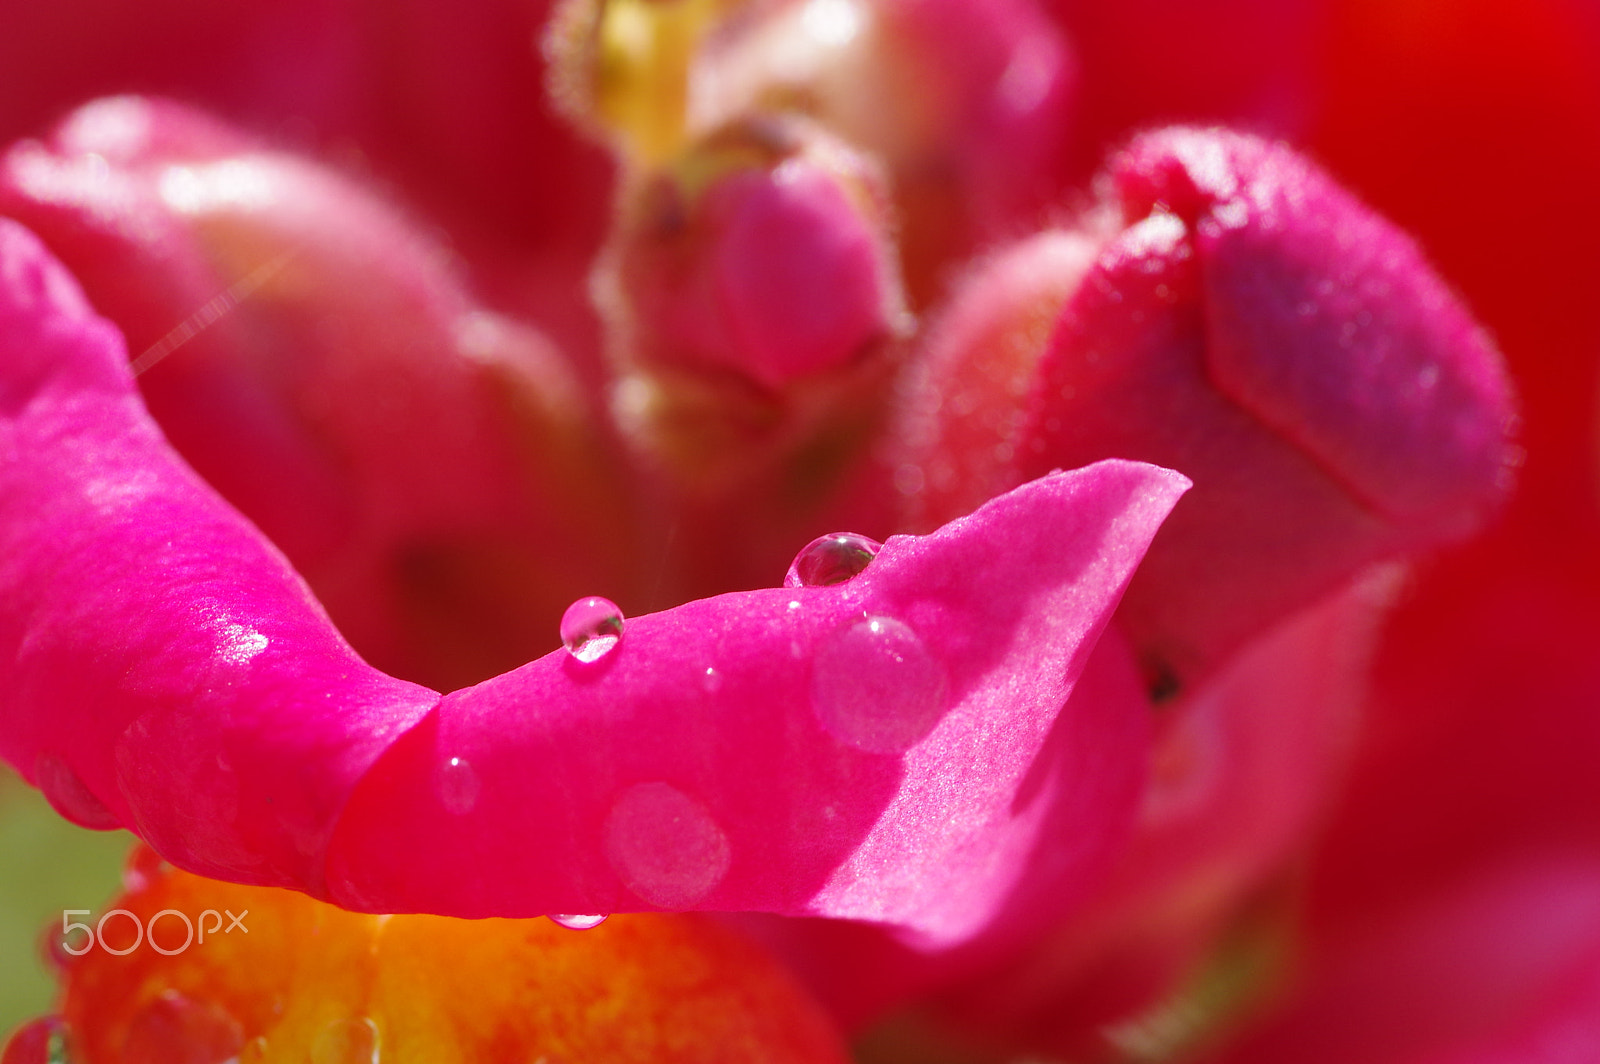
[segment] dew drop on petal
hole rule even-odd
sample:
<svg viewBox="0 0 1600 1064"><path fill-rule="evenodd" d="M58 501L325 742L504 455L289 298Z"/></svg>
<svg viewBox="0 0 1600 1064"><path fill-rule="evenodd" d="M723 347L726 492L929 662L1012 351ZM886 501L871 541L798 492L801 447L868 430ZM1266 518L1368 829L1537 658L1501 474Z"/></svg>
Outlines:
<svg viewBox="0 0 1600 1064"><path fill-rule="evenodd" d="M247 1043L241 1050L238 1057L238 1064L263 1064L267 1059L268 1043L265 1037L258 1036Z"/></svg>
<svg viewBox="0 0 1600 1064"><path fill-rule="evenodd" d="M727 838L708 810L699 802L665 782L645 782L627 787L614 803L604 827L603 839L605 854L620 878L639 897L666 910L688 908L708 895L722 881L730 863L730 850Z"/></svg>
<svg viewBox="0 0 1600 1064"><path fill-rule="evenodd" d="M853 533L835 533L814 539L797 554L789 569L784 581L784 588L831 586L848 581L867 567L882 548L882 544L865 536Z"/></svg>
<svg viewBox="0 0 1600 1064"><path fill-rule="evenodd" d="M36 762L36 780L39 788L56 811L65 818L80 826L97 830L108 830L120 827L121 823L88 788L66 762L52 754L41 754Z"/></svg>
<svg viewBox="0 0 1600 1064"><path fill-rule="evenodd" d="M724 681L721 673L715 667L707 666L702 675L701 682L702 689L708 694L714 694L721 690Z"/></svg>
<svg viewBox="0 0 1600 1064"><path fill-rule="evenodd" d="M313 1041L310 1053L311 1064L379 1064L379 1040L377 1027L370 1018L334 1020L321 1030Z"/></svg>
<svg viewBox="0 0 1600 1064"><path fill-rule="evenodd" d="M0 1064L74 1064L70 1049L69 1028L60 1017L51 1016L33 1020L15 1031L0 1054Z"/></svg>
<svg viewBox="0 0 1600 1064"><path fill-rule="evenodd" d="M551 914L548 918L553 922L563 927L575 930L587 930L598 926L607 919L609 914L587 915L559 914Z"/></svg>
<svg viewBox="0 0 1600 1064"><path fill-rule="evenodd" d="M456 815L467 815L476 807L481 790L481 783L475 770L466 759L459 757L450 757L440 764L437 773L436 788L440 802L449 813Z"/></svg>
<svg viewBox="0 0 1600 1064"><path fill-rule="evenodd" d="M912 628L888 616L867 616L827 634L814 653L811 693L813 708L822 726L835 738L855 748L874 753L897 754L906 751L931 733L947 706L948 677L944 668Z"/></svg>
<svg viewBox="0 0 1600 1064"><path fill-rule="evenodd" d="M588 597L574 602L565 612L560 623L560 633L563 644L569 653L580 662L587 663L594 662L608 653L620 642L623 632L624 618L620 609L609 600L601 597Z"/></svg>
<svg viewBox="0 0 1600 1064"><path fill-rule="evenodd" d="M234 1017L213 1003L195 1000L169 989L144 1006L129 1023L121 1059L124 1064L222 1064L237 1057L244 1045L242 1029Z"/></svg>

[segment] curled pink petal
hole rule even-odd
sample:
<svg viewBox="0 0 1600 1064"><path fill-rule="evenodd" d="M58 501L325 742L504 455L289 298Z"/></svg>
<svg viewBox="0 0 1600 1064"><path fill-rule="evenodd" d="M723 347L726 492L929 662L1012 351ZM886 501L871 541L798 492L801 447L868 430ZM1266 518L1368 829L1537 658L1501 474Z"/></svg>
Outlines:
<svg viewBox="0 0 1600 1064"><path fill-rule="evenodd" d="M893 537L863 573L838 586L734 593L629 620L619 644L598 661L583 664L562 651L455 695L389 751L352 801L330 854L330 893L341 904L373 910L427 910L469 915L696 907L849 917L905 925L935 940L958 940L986 924L1033 861L1042 826L1065 790L1081 809L1073 870L1082 877L1106 857L1099 826L1125 816L1142 769L1142 741L1099 742L1129 732L1114 719L1070 738L1072 771L1055 780L1040 752L1110 609L1155 526L1185 485L1177 475L1130 463L1109 462L1033 482L926 538ZM470 771L472 802L453 801ZM462 876L471 867L494 867L494 876Z"/></svg>
<svg viewBox="0 0 1600 1064"><path fill-rule="evenodd" d="M5 696L0 752L46 792L64 816L96 827L128 825L177 863L212 876L317 889L327 834L352 785L391 741L435 705L437 694L376 672L356 658L278 551L175 457L139 403L120 336L90 311L76 285L24 228L0 219L0 508L9 515L0 544L0 686Z"/></svg>
<svg viewBox="0 0 1600 1064"><path fill-rule="evenodd" d="M446 699L367 668L342 641L281 555L175 458L139 404L120 341L25 229L2 227L0 505L15 516L1 545L0 688L6 695L0 750L80 821L130 825L173 862L213 876L297 887L357 907L473 915L694 907L827 914L901 924L943 941L981 930L1033 864L1042 826L1065 798L1083 808L1084 834L1067 870L1089 877L1108 857L1103 827L1129 815L1145 757L1141 734L1114 721L1072 735L1069 773L1041 754L1080 671L1149 539L1188 482L1159 468L1118 461L1040 479L925 538L894 537L864 572L843 585L734 594L627 621L619 643L590 662L562 650Z"/></svg>
<svg viewBox="0 0 1600 1064"><path fill-rule="evenodd" d="M550 638L530 617L561 607L605 574L608 594L625 595L632 558L618 477L563 356L538 331L486 308L462 282L444 245L369 188L303 158L268 150L245 134L194 109L159 99L117 97L85 104L42 141L25 141L0 154L0 212L24 223L71 269L95 307L118 325L132 349L142 397L170 443L201 476L283 550L363 656L395 674L446 688L474 682L521 663Z"/></svg>

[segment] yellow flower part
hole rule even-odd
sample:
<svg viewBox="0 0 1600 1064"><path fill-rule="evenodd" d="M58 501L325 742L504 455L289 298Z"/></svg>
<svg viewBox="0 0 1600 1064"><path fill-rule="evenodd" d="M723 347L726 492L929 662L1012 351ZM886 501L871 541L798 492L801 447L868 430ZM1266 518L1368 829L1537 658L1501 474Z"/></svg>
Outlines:
<svg viewBox="0 0 1600 1064"><path fill-rule="evenodd" d="M705 918L686 915L620 915L580 931L547 919L474 921L430 916L379 916L351 913L291 891L220 883L164 867L145 849L131 862L127 893L60 939L52 949L64 960L62 1016L20 1031L4 1057L6 1064L224 1064L390 1064L644 1062L843 1064L847 1057L828 1021L776 965L731 932Z"/></svg>

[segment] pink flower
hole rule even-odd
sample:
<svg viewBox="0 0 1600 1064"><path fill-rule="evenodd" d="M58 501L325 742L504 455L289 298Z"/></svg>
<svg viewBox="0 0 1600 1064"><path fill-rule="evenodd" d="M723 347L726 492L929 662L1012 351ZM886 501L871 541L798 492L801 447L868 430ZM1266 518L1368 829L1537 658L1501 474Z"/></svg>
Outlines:
<svg viewBox="0 0 1600 1064"><path fill-rule="evenodd" d="M333 3L216 15L206 55L70 70L32 58L60 15L30 10L8 46L37 87L0 120L12 143L0 172L0 754L79 825L128 827L181 869L239 883L292 888L355 911L468 917L704 910L766 946L848 1029L907 1006L1004 1052L1178 1054L1209 1034L1225 1057L1310 1059L1308 1045L1383 1060L1531 1060L1557 1037L1582 1045L1594 995L1592 816L1557 810L1595 760L1592 742L1554 754L1573 711L1514 722L1490 694L1592 705L1592 589L1563 594L1504 559L1547 531L1517 499L1499 539L1460 549L1508 504L1515 402L1495 344L1412 240L1287 144L1200 124L1125 135L1127 122L1223 116L1313 137L1332 121L1295 66L1242 73L1188 96L1190 54L1314 51L1318 19L1367 17L1338 5L1290 5L1246 35L1227 31L1242 5L1208 5L1198 27L1133 33L1109 7L986 0L568 3L533 50L545 12L492 4L458 18L419 0L362 16ZM1447 719L1427 709L1449 633L1495 660L1520 622L1544 666L1460 664L1459 703L1498 744L1449 739L1466 758L1515 781L1481 799L1419 754ZM1270 1013L1266 977L1219 1000L1203 974L1294 927L1304 934ZM107 1045L172 1020L191 1006L143 1002L95 1034ZM1267 904L1305 853L1319 854L1307 905ZM81 1019L110 967L68 973L68 1018ZM1436 832L1425 857L1389 859L1409 815ZM271 1022L231 1002L230 1053ZM45 113L99 91L156 91L83 105L49 129ZM155 43L187 16L156 7L144 32ZM1431 806L1434 780L1476 816ZM57 1036L41 1026L14 1043L35 1054ZM1346 1043L1318 1032L1350 1015ZM1412 568L1450 544L1442 569Z"/></svg>

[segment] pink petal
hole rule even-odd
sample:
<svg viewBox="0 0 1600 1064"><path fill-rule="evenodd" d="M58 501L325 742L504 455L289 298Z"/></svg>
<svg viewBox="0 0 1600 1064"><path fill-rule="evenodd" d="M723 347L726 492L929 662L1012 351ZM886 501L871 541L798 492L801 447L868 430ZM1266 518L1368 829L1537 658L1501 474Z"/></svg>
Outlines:
<svg viewBox="0 0 1600 1064"><path fill-rule="evenodd" d="M1068 722L1067 772L1053 780L1040 752L1096 638L1152 531L1185 485L1177 475L1130 463L1109 462L1033 482L926 538L893 537L863 574L840 586L731 594L630 620L616 649L588 667L559 652L449 698L378 765L352 802L331 853L330 890L340 904L373 910L414 909L473 915L695 908L825 915L903 924L937 940L961 938L987 923L1032 861L1055 786L1077 806L1075 872L1084 876L1106 857L1099 824L1126 816L1144 748L1117 719ZM474 867L496 869L494 876L463 876Z"/></svg>
<svg viewBox="0 0 1600 1064"><path fill-rule="evenodd" d="M328 830L354 783L394 737L422 717L439 696L371 670L349 649L281 555L174 456L138 401L120 336L89 310L75 284L25 229L0 219L0 465L0 602L0 689L7 693L0 752L39 786L67 818L96 827L131 826L176 864L217 877L316 889Z"/></svg>
<svg viewBox="0 0 1600 1064"><path fill-rule="evenodd" d="M448 699L370 670L347 648L283 558L175 458L136 399L121 343L25 229L0 225L0 454L0 504L9 516L0 545L0 687L7 695L0 750L79 822L130 825L174 862L209 875L298 887L358 907L470 915L699 907L849 916L905 924L938 941L981 929L1029 868L1049 810L1076 802L1084 832L1066 870L1088 877L1107 857L1102 826L1130 813L1144 759L1143 732L1112 719L1067 720L1071 750L1040 756L1084 662L1155 529L1188 482L1158 468L1116 461L1031 483L927 538L894 537L864 574L843 585L725 595L630 621L617 648L588 666L560 651Z"/></svg>

